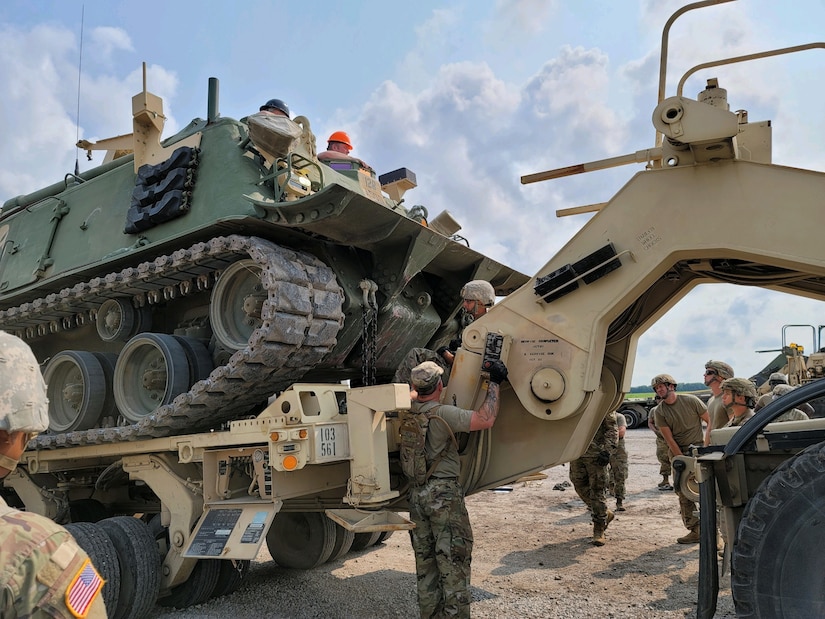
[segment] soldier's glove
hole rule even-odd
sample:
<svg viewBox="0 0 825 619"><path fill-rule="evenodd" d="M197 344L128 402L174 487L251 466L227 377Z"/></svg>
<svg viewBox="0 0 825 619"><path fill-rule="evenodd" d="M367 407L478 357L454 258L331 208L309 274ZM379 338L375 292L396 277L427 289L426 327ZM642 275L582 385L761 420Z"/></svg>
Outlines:
<svg viewBox="0 0 825 619"><path fill-rule="evenodd" d="M448 348L450 352L455 353L461 345L461 343L462 343L460 338L454 338L456 339L452 339L449 343Z"/></svg>
<svg viewBox="0 0 825 619"><path fill-rule="evenodd" d="M482 369L490 373L490 382L498 384L507 379L508 375L508 371L504 363L499 359L484 362Z"/></svg>
<svg viewBox="0 0 825 619"><path fill-rule="evenodd" d="M610 462L610 455L608 451L603 451L598 452L600 453L596 457L595 462L597 466L607 466Z"/></svg>
<svg viewBox="0 0 825 619"><path fill-rule="evenodd" d="M446 346L441 346L436 351L439 356L443 357L443 356L445 352L453 352Z"/></svg>

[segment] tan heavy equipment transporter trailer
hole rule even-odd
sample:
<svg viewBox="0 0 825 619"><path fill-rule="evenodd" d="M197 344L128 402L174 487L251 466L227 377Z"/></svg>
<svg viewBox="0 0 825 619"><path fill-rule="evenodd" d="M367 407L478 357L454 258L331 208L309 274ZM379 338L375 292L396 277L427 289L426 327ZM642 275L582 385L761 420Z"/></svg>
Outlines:
<svg viewBox="0 0 825 619"><path fill-rule="evenodd" d="M605 414L616 409L629 389L639 336L697 285L718 282L765 288L825 300L825 260L821 228L825 174L771 163L771 122L749 122L745 111L729 112L724 90L712 79L697 99L661 96L652 116L657 133L656 146L625 156L523 177L525 183L633 162L647 163L609 202L587 209L599 211L534 277L465 329L446 393L446 400L473 409L483 399L487 383L480 369L485 355L500 355L509 368L509 381L502 385L501 412L493 429L461 437L462 483L469 494L575 459L584 451ZM127 528L121 519L148 522L163 555L157 591L141 588L136 597L148 605L173 599L178 606L232 587L222 584L229 570L205 585L207 571L251 559L265 537L277 561L306 568L325 561L352 531L379 531L408 526L394 512L404 511L405 484L397 462L398 416L410 405L406 387L397 385L352 389L337 385L294 385L254 420L230 422L229 430L111 445L65 446L26 452L18 473L8 481L27 507L65 522L72 511L88 519L101 505L116 527ZM713 522L718 500L724 512L737 613L750 617L823 616L822 555L818 550L825 507L825 440L820 420L764 427L780 410L772 404L731 437L716 432L713 446L684 465L685 474L695 467L701 483L702 528L699 617L712 616L718 573ZM144 572L156 556L134 538L124 542ZM818 394L819 380L776 401L789 405Z"/></svg>

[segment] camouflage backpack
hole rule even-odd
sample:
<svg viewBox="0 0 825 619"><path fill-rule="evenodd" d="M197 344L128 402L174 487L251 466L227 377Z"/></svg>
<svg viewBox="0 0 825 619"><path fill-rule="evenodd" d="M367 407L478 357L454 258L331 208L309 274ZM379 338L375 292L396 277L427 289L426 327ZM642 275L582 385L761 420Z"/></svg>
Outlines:
<svg viewBox="0 0 825 619"><path fill-rule="evenodd" d="M416 486L424 485L434 471L447 449L446 445L428 467L425 446L430 420L435 419L444 424L450 434L453 444L457 447L457 442L451 429L445 420L430 412L439 406L439 402L431 402L432 406L419 412L409 412L405 415L400 428L400 457L402 470L406 477Z"/></svg>

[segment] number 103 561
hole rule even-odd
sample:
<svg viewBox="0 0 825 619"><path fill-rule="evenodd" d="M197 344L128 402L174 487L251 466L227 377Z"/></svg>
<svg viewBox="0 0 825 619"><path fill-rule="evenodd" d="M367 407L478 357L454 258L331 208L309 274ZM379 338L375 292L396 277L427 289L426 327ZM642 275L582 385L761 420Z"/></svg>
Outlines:
<svg viewBox="0 0 825 619"><path fill-rule="evenodd" d="M345 459L349 457L349 452L348 429L346 424L332 424L315 426L315 456L314 461L327 461Z"/></svg>

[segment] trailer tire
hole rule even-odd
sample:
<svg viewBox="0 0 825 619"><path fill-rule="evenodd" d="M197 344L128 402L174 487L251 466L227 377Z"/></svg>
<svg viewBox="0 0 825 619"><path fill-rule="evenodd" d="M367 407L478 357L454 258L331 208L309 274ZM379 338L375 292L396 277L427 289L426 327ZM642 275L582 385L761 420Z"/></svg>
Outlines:
<svg viewBox="0 0 825 619"><path fill-rule="evenodd" d="M233 593L239 588L250 569L251 560L220 560L220 568L217 582L211 594L211 598L217 598Z"/></svg>
<svg viewBox="0 0 825 619"><path fill-rule="evenodd" d="M205 602L212 596L218 584L221 572L221 563L229 561L216 559L199 559L187 580L179 585L171 589L170 594L157 600L158 605L169 608L184 609Z"/></svg>
<svg viewBox="0 0 825 619"><path fill-rule="evenodd" d="M633 429L641 425L646 418L644 409L640 405L627 406L627 405L619 410L619 414L622 414L626 419L628 429Z"/></svg>
<svg viewBox="0 0 825 619"><path fill-rule="evenodd" d="M377 543L381 534L380 530L374 532L356 533L351 549L351 551L360 551Z"/></svg>
<svg viewBox="0 0 825 619"><path fill-rule="evenodd" d="M328 560L328 562L333 562L345 555L351 548L355 537L355 533L336 523L335 526L336 536L331 555Z"/></svg>
<svg viewBox="0 0 825 619"><path fill-rule="evenodd" d="M274 518L266 537L268 548L273 558L280 566L295 569L311 569L320 565L327 561L331 555L336 540L335 523L322 512L279 512Z"/></svg>
<svg viewBox="0 0 825 619"><path fill-rule="evenodd" d="M94 499L81 499L69 502L70 518L72 523L96 523L110 516L109 511L104 504Z"/></svg>
<svg viewBox="0 0 825 619"><path fill-rule="evenodd" d="M97 523L109 536L117 551L121 571L119 604L116 609L108 612L110 619L140 619L147 616L156 603L161 579L161 569L157 545L146 523L136 518L128 516L119 516L105 519Z"/></svg>
<svg viewBox="0 0 825 619"><path fill-rule="evenodd" d="M825 442L812 446L784 462L764 481L745 507L737 532L732 554L732 590L738 617L768 618L773 617L825 617L825 600L822 595L822 575L825 564L820 553L812 550L821 547L825 509Z"/></svg>
<svg viewBox="0 0 825 619"><path fill-rule="evenodd" d="M72 535L77 543L89 556L94 566L105 582L101 590L101 594L108 614L112 617L118 605L120 593L120 564L116 548L107 533L93 522L74 522L65 525L65 529Z"/></svg>

